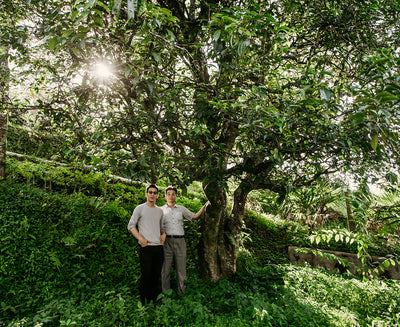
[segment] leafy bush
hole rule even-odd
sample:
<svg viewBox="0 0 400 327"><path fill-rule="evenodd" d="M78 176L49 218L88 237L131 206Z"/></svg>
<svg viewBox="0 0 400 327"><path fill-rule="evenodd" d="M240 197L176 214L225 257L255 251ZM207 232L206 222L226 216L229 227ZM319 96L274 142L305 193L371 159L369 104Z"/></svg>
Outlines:
<svg viewBox="0 0 400 327"><path fill-rule="evenodd" d="M65 144L65 137L52 133L40 132L37 130L30 130L25 127L10 123L9 122L7 133L7 145L8 151L36 156L49 159L60 152L60 148Z"/></svg>
<svg viewBox="0 0 400 327"><path fill-rule="evenodd" d="M400 309L398 301L396 299L396 295L400 290L400 285L398 281L389 281L373 280L361 281L355 278L347 277L343 275L327 274L324 270L320 269L291 266L286 271L285 283L293 297L299 300L306 307L311 306L327 317L331 317L328 325L333 326L397 326L400 322Z"/></svg>
<svg viewBox="0 0 400 327"><path fill-rule="evenodd" d="M96 172L85 169L79 169L66 166L61 166L55 162L42 162L37 163L30 161L19 161L8 157L7 162L9 179L27 183L36 186L54 191L62 192L70 194L73 193L82 193L89 196L103 197L109 200L115 200L126 203L145 200L144 191L144 186L138 182L130 182L124 183L117 180L108 172Z"/></svg>
<svg viewBox="0 0 400 327"><path fill-rule="evenodd" d="M3 315L10 317L17 312L22 315L36 311L49 296L76 293L81 296L93 285L101 285L105 287L122 283L134 287L137 279L138 264L136 251L128 249L135 243L125 228L131 213L116 202L102 203L93 198L88 198L81 194L66 197L60 194L49 193L39 189L9 181L0 184L0 235L1 245L0 270L1 304Z"/></svg>
<svg viewBox="0 0 400 327"><path fill-rule="evenodd" d="M345 229L331 229L327 230L325 229L321 229L312 233L307 239L308 240L307 245L312 246L316 246L324 249L336 251L340 251L353 253L357 253L359 242L359 234L350 232Z"/></svg>
<svg viewBox="0 0 400 327"><path fill-rule="evenodd" d="M370 226L373 231L376 227L376 231L378 231L382 234L391 234L400 235L400 192L397 188L396 190L387 191L376 197L376 199L372 207L371 206L372 214L370 220L374 225Z"/></svg>
<svg viewBox="0 0 400 327"><path fill-rule="evenodd" d="M259 264L274 263L284 263L288 262L288 245L301 245L308 234L308 229L295 222L280 219L280 218L269 216L262 216L249 211L246 214L244 218L246 228L245 229L244 245L254 256Z"/></svg>
<svg viewBox="0 0 400 327"><path fill-rule="evenodd" d="M341 202L343 196L341 188L331 186L330 182L322 180L309 187L293 190L284 197L276 193L268 191L254 191L249 196L250 208L258 212L274 216L278 215L283 219L290 219L296 221L313 228L328 224L332 221L337 225L342 223L342 213L332 209L332 207L337 207L336 203Z"/></svg>

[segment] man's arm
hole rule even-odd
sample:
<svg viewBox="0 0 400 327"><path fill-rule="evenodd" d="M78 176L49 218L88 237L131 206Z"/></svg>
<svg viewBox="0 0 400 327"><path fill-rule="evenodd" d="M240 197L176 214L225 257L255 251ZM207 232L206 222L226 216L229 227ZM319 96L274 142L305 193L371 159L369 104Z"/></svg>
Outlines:
<svg viewBox="0 0 400 327"><path fill-rule="evenodd" d="M152 241L149 241L142 236L135 227L132 227L130 230L130 231L134 237L138 240L141 247L146 247Z"/></svg>
<svg viewBox="0 0 400 327"><path fill-rule="evenodd" d="M203 206L192 218L192 219L196 219L201 216L204 212L206 208L210 202L208 200Z"/></svg>
<svg viewBox="0 0 400 327"><path fill-rule="evenodd" d="M162 246L165 242L166 236L165 230L162 228L161 227L160 232L161 236L160 234L160 241Z"/></svg>

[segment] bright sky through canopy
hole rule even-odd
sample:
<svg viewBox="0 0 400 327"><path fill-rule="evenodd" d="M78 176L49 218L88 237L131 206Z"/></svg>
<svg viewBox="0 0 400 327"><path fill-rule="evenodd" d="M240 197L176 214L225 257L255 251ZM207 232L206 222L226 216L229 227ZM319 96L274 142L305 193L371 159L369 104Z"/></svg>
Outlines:
<svg viewBox="0 0 400 327"><path fill-rule="evenodd" d="M101 62L94 64L94 72L97 79L104 83L106 83L108 79L112 77L113 73L111 65L107 63Z"/></svg>

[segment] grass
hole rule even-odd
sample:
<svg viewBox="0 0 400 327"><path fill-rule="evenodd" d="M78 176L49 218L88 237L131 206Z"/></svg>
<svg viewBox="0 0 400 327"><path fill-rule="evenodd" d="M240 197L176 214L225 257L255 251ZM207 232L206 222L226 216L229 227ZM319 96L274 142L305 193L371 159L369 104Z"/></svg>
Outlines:
<svg viewBox="0 0 400 327"><path fill-rule="evenodd" d="M78 296L69 294L60 294L56 297L50 296L39 310L24 318L14 319L8 326L32 325L37 326L398 326L400 322L400 308L398 301L400 287L398 282L373 280L363 282L357 279L327 273L323 270L289 265L270 265L262 268L241 269L234 280L223 279L217 283L207 282L201 279L194 270L189 272L188 292L184 298L172 291L162 296L157 306L142 306L138 300L135 290L127 287L105 289L94 286Z"/></svg>

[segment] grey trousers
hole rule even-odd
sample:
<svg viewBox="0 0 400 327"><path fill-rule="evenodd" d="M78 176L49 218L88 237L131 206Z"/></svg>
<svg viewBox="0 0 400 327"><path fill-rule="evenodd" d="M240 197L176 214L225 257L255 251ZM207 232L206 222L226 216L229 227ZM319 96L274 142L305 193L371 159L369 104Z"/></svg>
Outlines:
<svg viewBox="0 0 400 327"><path fill-rule="evenodd" d="M185 284L186 278L186 260L187 256L186 247L186 243L184 238L167 238L164 244L164 261L161 274L162 289L163 293L171 288L170 283L172 265L175 258L175 265L177 280L177 285L178 291L182 296L184 293L186 288Z"/></svg>

